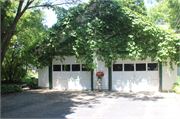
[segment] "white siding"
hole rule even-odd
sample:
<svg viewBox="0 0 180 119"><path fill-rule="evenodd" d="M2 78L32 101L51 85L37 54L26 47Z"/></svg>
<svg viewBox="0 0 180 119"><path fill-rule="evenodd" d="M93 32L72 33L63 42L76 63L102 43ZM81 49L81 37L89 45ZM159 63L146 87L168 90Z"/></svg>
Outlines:
<svg viewBox="0 0 180 119"><path fill-rule="evenodd" d="M162 80L163 78L162 84L163 82L162 89L164 91L171 91L173 87L173 84L177 82L177 74L178 76L177 71L177 65L173 65L174 70L171 69L169 63L168 66L163 66L162 72L163 70L162 74L163 72Z"/></svg>
<svg viewBox="0 0 180 119"><path fill-rule="evenodd" d="M42 69L39 69L38 72L38 85L41 87L49 87L49 83L48 76L49 78L49 74L48 70L49 72L48 66Z"/></svg>
<svg viewBox="0 0 180 119"><path fill-rule="evenodd" d="M94 86L93 84L94 88L94 89L98 89L97 80L96 72L99 71L104 71L104 75L105 74L102 78L102 83L101 88L104 89L108 89L108 68L105 67L105 63L101 61L98 61L96 56L94 59L97 65L97 69L95 69L93 75L93 80L94 78L93 82Z"/></svg>

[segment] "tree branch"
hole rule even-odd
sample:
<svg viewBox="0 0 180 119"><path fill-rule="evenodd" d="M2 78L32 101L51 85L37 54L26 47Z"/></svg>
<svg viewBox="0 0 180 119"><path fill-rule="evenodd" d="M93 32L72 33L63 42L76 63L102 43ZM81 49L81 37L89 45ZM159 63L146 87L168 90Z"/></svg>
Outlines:
<svg viewBox="0 0 180 119"><path fill-rule="evenodd" d="M22 1L20 1L19 4L17 11L17 13L14 20L12 25L11 26L7 31L6 33L1 36L2 40L1 41L2 43L5 39L6 40L4 44L3 45L1 56L1 65L4 59L5 54L7 50L8 45L13 35L14 35L16 26L20 18L24 13L27 9L29 5L33 2L34 2L34 0L30 1L28 0L27 3L22 12L21 12L24 0Z"/></svg>
<svg viewBox="0 0 180 119"><path fill-rule="evenodd" d="M63 5L67 4L71 5L69 4L75 4L73 5L77 4L78 1L81 1L79 0L75 1L76 2L69 2L68 4L68 2L57 4L48 5L44 5L34 6L28 7L28 9L39 7L50 7Z"/></svg>
<svg viewBox="0 0 180 119"><path fill-rule="evenodd" d="M3 34L4 35L4 29L5 29L5 16L4 15L2 15L2 13L1 14L2 15L1 17L1 44L3 43L4 39L2 39ZM6 4L6 8L8 5L9 4L9 1L7 0L7 1L5 1L5 4ZM2 11L1 11L2 12Z"/></svg>
<svg viewBox="0 0 180 119"><path fill-rule="evenodd" d="M29 5L33 3L34 1L35 0L30 1L28 0L26 5L21 13L21 17L27 9L28 9Z"/></svg>
<svg viewBox="0 0 180 119"><path fill-rule="evenodd" d="M3 45L1 55L1 65L4 60L5 54L7 50L7 48L9 44L10 40L14 34L9 34L9 35L6 40L4 44Z"/></svg>
<svg viewBox="0 0 180 119"><path fill-rule="evenodd" d="M19 2L18 10L17 11L17 15L21 13L21 11L24 0L23 0Z"/></svg>
<svg viewBox="0 0 180 119"><path fill-rule="evenodd" d="M17 13L12 25L12 27L7 30L6 33L1 36L1 42L3 42L10 33L11 35L11 32L13 32L17 23L16 23L18 20L22 7L24 0L22 1L20 1L19 4L17 11Z"/></svg>

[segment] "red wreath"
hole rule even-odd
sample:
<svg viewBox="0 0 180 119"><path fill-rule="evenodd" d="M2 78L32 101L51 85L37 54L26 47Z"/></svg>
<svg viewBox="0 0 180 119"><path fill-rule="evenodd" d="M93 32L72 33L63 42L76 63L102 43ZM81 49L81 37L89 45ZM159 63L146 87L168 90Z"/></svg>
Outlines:
<svg viewBox="0 0 180 119"><path fill-rule="evenodd" d="M104 72L103 71L99 71L99 73L97 70L96 76L104 76Z"/></svg>

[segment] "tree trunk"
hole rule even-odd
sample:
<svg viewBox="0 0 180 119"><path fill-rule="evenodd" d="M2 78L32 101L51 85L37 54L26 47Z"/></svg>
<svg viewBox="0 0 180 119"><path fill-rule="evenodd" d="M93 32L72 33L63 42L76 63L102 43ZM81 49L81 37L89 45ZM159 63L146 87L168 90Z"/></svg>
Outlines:
<svg viewBox="0 0 180 119"><path fill-rule="evenodd" d="M10 40L11 39L13 35L11 33L10 35L4 44L1 52L1 66L4 60L5 55L9 44Z"/></svg>
<svg viewBox="0 0 180 119"><path fill-rule="evenodd" d="M22 8L24 0L20 0L19 3L18 10L17 8L17 13L14 20L12 25L9 25L13 27L8 28L8 30L4 32L5 16L2 16L1 21L2 19L1 23L2 21L1 25L2 23L1 31L2 29L1 34L1 41L2 45L1 54L1 66L4 60L5 55L10 41L12 37L15 33L15 29L18 22L21 17L27 9L38 7L50 7L51 5L43 5L28 7L35 1L33 0L27 0L27 2L24 8L23 7L23 11ZM52 5L52 6L54 6L66 4L70 4L77 3L79 0L74 1L72 0L72 2L70 2ZM4 3L7 5L9 4L9 1L8 0Z"/></svg>
<svg viewBox="0 0 180 119"><path fill-rule="evenodd" d="M22 11L21 13L21 11L23 4L24 0L22 1L20 1L19 4L17 11L17 13L12 25L13 26L9 28L6 32L6 33L1 34L1 42L2 44L5 40L5 44L4 42L3 47L1 53L1 66L4 60L5 55L10 41L12 37L15 33L15 29L18 22L21 17L28 8L29 5L33 2L35 1L30 1L28 0L26 5Z"/></svg>
<svg viewBox="0 0 180 119"><path fill-rule="evenodd" d="M3 42L2 38L4 34L5 24L5 15L4 14L2 15L1 13L1 45ZM5 1L6 7L9 5L9 1Z"/></svg>

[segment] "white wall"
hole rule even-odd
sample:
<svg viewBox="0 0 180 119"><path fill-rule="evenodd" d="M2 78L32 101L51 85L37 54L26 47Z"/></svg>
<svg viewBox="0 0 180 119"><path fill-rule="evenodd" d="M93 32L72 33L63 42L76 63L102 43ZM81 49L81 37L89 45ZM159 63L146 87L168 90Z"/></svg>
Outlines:
<svg viewBox="0 0 180 119"><path fill-rule="evenodd" d="M49 74L48 70L49 72L48 66L42 69L38 69L38 85L41 87L49 87L49 83L48 76L49 78Z"/></svg>
<svg viewBox="0 0 180 119"><path fill-rule="evenodd" d="M102 77L102 83L101 88L104 89L108 89L108 69L109 68L105 67L105 63L101 61L98 61L96 56L95 58L94 56L94 61L95 61L97 65L96 64L97 68L97 69L94 70L93 75L93 80L94 78L93 83L94 89L98 89L97 80L96 72L99 71L103 71L105 75Z"/></svg>
<svg viewBox="0 0 180 119"><path fill-rule="evenodd" d="M162 84L162 90L165 91L171 91L173 87L173 84L177 82L177 65L173 65L174 70L171 69L169 63L168 66L163 66L162 73L163 71L162 80L163 78L162 82L163 86Z"/></svg>

